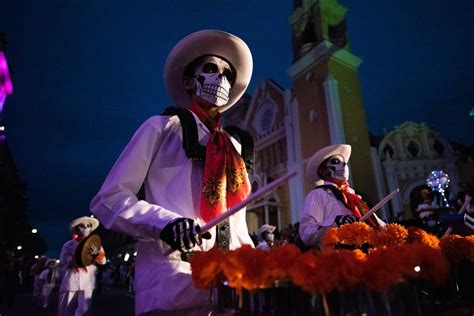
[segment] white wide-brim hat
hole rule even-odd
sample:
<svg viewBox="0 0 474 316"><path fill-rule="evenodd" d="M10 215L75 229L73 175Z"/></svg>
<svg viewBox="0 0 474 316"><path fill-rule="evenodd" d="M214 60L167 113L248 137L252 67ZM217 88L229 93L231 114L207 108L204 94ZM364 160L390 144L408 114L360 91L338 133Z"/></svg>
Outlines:
<svg viewBox="0 0 474 316"><path fill-rule="evenodd" d="M175 106L184 107L189 107L192 97L186 90L183 81L183 76L185 68L198 57L209 55L213 55L221 57L228 61L236 71L236 79L234 84L231 89L228 103L224 106L218 108L220 112L227 110L241 98L247 88L251 78L253 67L253 62L250 50L244 41L235 35L225 32L217 30L202 30L186 36L175 45L167 57L164 68L164 80L166 89L169 96Z"/></svg>
<svg viewBox="0 0 474 316"><path fill-rule="evenodd" d="M57 264L57 259L51 258L47 260L45 264L46 268L50 263L54 263L54 266L58 265Z"/></svg>
<svg viewBox="0 0 474 316"><path fill-rule="evenodd" d="M85 225L90 224L92 228L91 227L91 231L94 231L99 226L99 222L96 218L85 216L83 217L81 217L74 220L70 223L70 230L72 231L74 227L80 224L84 224Z"/></svg>
<svg viewBox="0 0 474 316"><path fill-rule="evenodd" d="M334 155L338 154L344 157L345 162L347 163L350 157L351 153L351 146L346 144L335 144L337 145L332 145L325 147L317 151L309 160L306 168L306 172L307 180L311 182L311 183L315 183L322 180L318 173L318 169L322 162L328 158Z"/></svg>
<svg viewBox="0 0 474 316"><path fill-rule="evenodd" d="M257 237L261 239L263 239L262 234L267 231L270 231L268 232L273 233L276 228L276 226L273 226L268 224L264 224L258 229L257 233Z"/></svg>

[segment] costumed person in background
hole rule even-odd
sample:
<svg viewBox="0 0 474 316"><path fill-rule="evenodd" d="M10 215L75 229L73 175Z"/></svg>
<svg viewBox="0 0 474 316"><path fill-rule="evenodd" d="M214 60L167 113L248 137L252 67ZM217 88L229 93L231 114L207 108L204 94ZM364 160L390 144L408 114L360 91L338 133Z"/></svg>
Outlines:
<svg viewBox="0 0 474 316"><path fill-rule="evenodd" d="M76 248L82 240L90 236L91 232L95 230L99 225L99 221L92 217L84 216L73 220L70 225L70 229L73 235L73 239L68 241L63 245L60 256L60 264L65 266L65 271L59 291L58 306L58 316L72 316L87 315L90 308L93 293L96 283L97 266L93 264L83 267L78 267L75 262ZM94 258L94 262L101 265L106 263L105 253L103 248L91 247L89 254Z"/></svg>
<svg viewBox="0 0 474 316"><path fill-rule="evenodd" d="M257 236L259 240L259 242L256 248L266 251L269 251L274 245L274 234L273 232L275 231L276 227L268 224L263 224L258 230L257 232Z"/></svg>
<svg viewBox="0 0 474 316"><path fill-rule="evenodd" d="M128 291L129 293L133 293L135 292L134 288L135 270L135 261L133 260L128 268L127 274L128 280Z"/></svg>
<svg viewBox="0 0 474 316"><path fill-rule="evenodd" d="M420 196L416 211L418 215L418 217L427 223L430 222L430 219L436 221L437 214L433 205L433 196L430 191L429 189L422 189L419 194Z"/></svg>
<svg viewBox="0 0 474 316"><path fill-rule="evenodd" d="M46 256L42 255L36 261L32 266L30 270L33 275L34 278L33 283L33 295L35 298L39 298L41 293L42 287L42 281L38 278L41 273L45 268L45 264L48 258Z"/></svg>
<svg viewBox="0 0 474 316"><path fill-rule="evenodd" d="M463 191L459 191L456 197L456 200L455 211L458 212L462 211L464 213L474 213L474 207L472 204L472 193L470 193Z"/></svg>
<svg viewBox="0 0 474 316"><path fill-rule="evenodd" d="M93 213L99 218L106 228L128 234L138 239L135 273L136 315L208 315L211 309L208 291L198 290L193 286L189 261L181 260L180 251L166 256L170 248L176 250L207 251L216 246L235 250L244 244L253 245L247 229L245 210L240 211L204 235L200 231L201 226L247 198L251 190L244 160L240 154L245 148L221 127L221 113L228 109L238 101L248 86L252 71L252 58L249 48L241 39L231 34L216 30L204 30L190 34L176 44L167 58L164 69L164 78L168 94L176 106L188 114L188 122L196 126L196 143L187 146L183 129L186 125L179 115L155 116L148 119L137 131L113 167L97 195L93 199L90 206ZM145 195L143 199L136 197L143 184ZM203 156L193 157L192 152L203 152Z"/></svg>
<svg viewBox="0 0 474 316"><path fill-rule="evenodd" d="M42 282L42 288L40 296L41 300L41 304L42 308L47 308L49 303L49 299L51 292L56 285L56 281L59 275L57 268L57 260L52 258L47 260L45 265L46 267L42 272L39 277Z"/></svg>
<svg viewBox="0 0 474 316"><path fill-rule="evenodd" d="M323 236L329 228L336 227L345 224L353 223L363 216L369 209L360 196L355 193L354 189L350 187L348 182L349 174L348 162L351 154L351 146L344 144L337 144L322 148L311 157L307 165L306 172L308 180L317 185L314 189L308 193L305 199L299 230L302 241L309 247L319 247ZM374 214L366 220L366 223L375 228L386 225Z"/></svg>

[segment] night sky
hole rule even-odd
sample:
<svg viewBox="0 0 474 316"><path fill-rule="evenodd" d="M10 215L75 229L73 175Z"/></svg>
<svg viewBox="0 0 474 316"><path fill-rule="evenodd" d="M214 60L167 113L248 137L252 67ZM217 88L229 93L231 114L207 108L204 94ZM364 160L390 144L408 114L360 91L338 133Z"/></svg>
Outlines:
<svg viewBox="0 0 474 316"><path fill-rule="evenodd" d="M32 224L40 230L48 245L48 255L57 256L63 243L69 238L68 225L73 218L90 214L88 206L110 168L138 126L149 116L158 114L171 103L164 92L162 75L165 58L175 43L187 34L201 29L214 28L234 33L246 41L254 55L254 74L248 92L252 94L257 84L269 77L287 89L292 84L286 72L292 61L290 27L286 20L292 11L292 0L188 1L154 0L127 1L123 0L5 0L0 6L0 30L7 34L8 45L6 55L12 67L14 94L7 99L3 113L8 143L17 167L28 188ZM363 59L359 74L370 132L380 133L406 121L423 122L440 133L445 139L473 145L473 119L468 113L474 105L474 56L473 42L474 0L442 0L390 0L378 1L346 0L340 2L349 8L347 16L349 36L353 53Z"/></svg>

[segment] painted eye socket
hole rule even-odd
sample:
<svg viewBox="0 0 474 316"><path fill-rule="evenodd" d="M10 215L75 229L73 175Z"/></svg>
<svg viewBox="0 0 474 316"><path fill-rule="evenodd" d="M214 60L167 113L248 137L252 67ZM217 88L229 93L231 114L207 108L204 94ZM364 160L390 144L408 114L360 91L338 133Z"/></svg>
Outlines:
<svg viewBox="0 0 474 316"><path fill-rule="evenodd" d="M226 68L223 73L223 74L227 79L230 83L236 82L235 81L235 73L231 71L232 70Z"/></svg>
<svg viewBox="0 0 474 316"><path fill-rule="evenodd" d="M330 158L330 163L333 164L339 164L341 163L340 159L336 158L332 158L331 160Z"/></svg>
<svg viewBox="0 0 474 316"><path fill-rule="evenodd" d="M218 70L218 66L216 64L212 63L207 63L203 65L203 69L202 67L204 73L216 73Z"/></svg>

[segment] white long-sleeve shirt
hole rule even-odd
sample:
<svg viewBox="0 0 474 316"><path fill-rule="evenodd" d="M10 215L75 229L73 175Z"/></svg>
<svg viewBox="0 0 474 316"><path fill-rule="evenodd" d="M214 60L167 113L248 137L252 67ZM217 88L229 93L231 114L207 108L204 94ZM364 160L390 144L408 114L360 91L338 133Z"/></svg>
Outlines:
<svg viewBox="0 0 474 316"><path fill-rule="evenodd" d="M335 220L336 216L343 215L353 215L352 211L346 207L342 201L338 200L330 189L324 188L320 188L312 190L308 193L305 199L303 210L300 221L300 227L299 229L300 237L307 246L319 246L323 236L330 227L337 227ZM324 181L324 185L331 185L336 186L333 182ZM380 225L383 226L386 224L377 217L376 218ZM351 188L349 188L349 192L355 194L355 191Z"/></svg>
<svg viewBox="0 0 474 316"><path fill-rule="evenodd" d="M54 288L56 283L56 281L59 276L59 274L56 268L50 268L52 269L46 268L47 269L43 270L39 276L39 278L43 283L43 287Z"/></svg>
<svg viewBox="0 0 474 316"><path fill-rule="evenodd" d="M73 260L75 251L79 242L73 239L66 242L63 246L60 256L60 263L66 267L65 271L60 288L60 292L69 291L80 291L88 289L94 289L95 287L97 268L95 265L90 265L85 268L76 268ZM105 259L105 255L103 258Z"/></svg>
<svg viewBox="0 0 474 316"><path fill-rule="evenodd" d="M199 291L192 285L190 264L181 260L178 251L167 257L163 255L170 247L158 238L162 228L169 222L178 217L194 218L202 227L204 223L199 214L203 167L202 162L187 158L183 149L181 124L177 116L154 116L145 121L125 148L110 172L98 193L91 202L90 208L107 228L128 234L138 239L135 282L136 296L136 314L158 309L170 310L209 305L209 292ZM252 244L246 224L245 209L230 217L230 248L235 249L244 244ZM197 124L199 144L206 145L211 135L205 125L194 116ZM215 244L215 230L211 230L212 239L203 241L202 245L196 246L193 250L210 250ZM143 183L144 184L146 200L138 200L136 195ZM240 153L240 144L232 138L235 147Z"/></svg>

